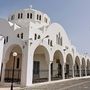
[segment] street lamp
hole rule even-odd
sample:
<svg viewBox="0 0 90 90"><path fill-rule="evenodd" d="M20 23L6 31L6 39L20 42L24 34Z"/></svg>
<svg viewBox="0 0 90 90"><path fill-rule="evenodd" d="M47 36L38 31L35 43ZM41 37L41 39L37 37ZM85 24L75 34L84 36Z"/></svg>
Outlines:
<svg viewBox="0 0 90 90"><path fill-rule="evenodd" d="M11 86L11 90L13 90L13 82L14 76L14 72L15 60L16 55L17 57L17 52L13 52L14 61L13 62L13 68L12 75Z"/></svg>

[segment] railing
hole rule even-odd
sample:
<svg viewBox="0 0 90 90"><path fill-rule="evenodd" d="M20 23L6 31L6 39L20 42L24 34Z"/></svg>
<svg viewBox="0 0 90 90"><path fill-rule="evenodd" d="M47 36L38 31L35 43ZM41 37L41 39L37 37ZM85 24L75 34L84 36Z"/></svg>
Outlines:
<svg viewBox="0 0 90 90"><path fill-rule="evenodd" d="M48 81L48 77L49 71L47 70L41 70L37 73L33 73L33 83L44 82ZM54 70L52 71L51 72L51 80L58 80L62 79L62 71ZM72 71L72 70L67 71L69 72L65 72L65 78L67 79L68 78L72 78L72 74L73 76Z"/></svg>
<svg viewBox="0 0 90 90"><path fill-rule="evenodd" d="M81 70L81 76L85 76L85 70Z"/></svg>
<svg viewBox="0 0 90 90"><path fill-rule="evenodd" d="M37 73L33 73L33 83L44 82L48 81L48 72L50 71L46 70L41 70Z"/></svg>
<svg viewBox="0 0 90 90"><path fill-rule="evenodd" d="M48 81L48 77L49 71L47 70L41 70L36 74L33 73L33 83L44 82ZM52 71L51 72L51 80L58 80L62 79L62 71L54 70ZM66 71L65 69L65 77L66 79L71 78L73 77L73 73L72 70L67 71L69 70ZM80 70L74 70L74 76L76 77L80 77ZM81 75L84 76L85 76L85 71L86 70L81 70ZM87 70L86 73L87 71L87 75L90 75L90 70Z"/></svg>
<svg viewBox="0 0 90 90"><path fill-rule="evenodd" d="M49 71L47 70L40 70L39 72L35 74L34 72L33 75L33 83L41 82L45 82L49 80L48 79ZM51 80L58 80L62 79L62 71L54 70L52 71L51 72ZM5 82L11 82L12 78L12 69L6 69L5 72L5 79L4 77ZM15 69L14 72L14 80L13 78L14 82L19 83L20 83L21 79L21 70L19 70ZM65 78L68 79L66 78L71 78L73 74L72 70L67 71L69 70L66 71L65 69ZM74 76L79 77L80 75L80 70L74 70ZM85 76L85 70L81 70L81 76ZM90 70L86 70L87 75L89 76L90 74Z"/></svg>
<svg viewBox="0 0 90 90"><path fill-rule="evenodd" d="M52 79L53 80L58 80L62 79L62 71L57 72L59 71L57 70L53 70L52 75L51 73ZM72 70L67 70L69 71L65 71L65 78L67 79L68 78L72 78L73 73Z"/></svg>
<svg viewBox="0 0 90 90"><path fill-rule="evenodd" d="M72 70L69 70L65 72L65 78L67 79L68 78L72 78L73 74Z"/></svg>
<svg viewBox="0 0 90 90"><path fill-rule="evenodd" d="M57 70L53 70L51 73L51 80L58 80L62 79L62 72Z"/></svg>
<svg viewBox="0 0 90 90"><path fill-rule="evenodd" d="M87 70L87 74L89 77L90 73L90 70Z"/></svg>
<svg viewBox="0 0 90 90"><path fill-rule="evenodd" d="M15 69L14 71L14 75L13 82L20 83L21 79L20 81L21 77L21 70L19 70ZM11 82L12 78L12 69L6 69L5 72L5 79L4 77L5 82Z"/></svg>
<svg viewBox="0 0 90 90"><path fill-rule="evenodd" d="M79 77L80 75L80 70L74 70L74 75L75 77Z"/></svg>

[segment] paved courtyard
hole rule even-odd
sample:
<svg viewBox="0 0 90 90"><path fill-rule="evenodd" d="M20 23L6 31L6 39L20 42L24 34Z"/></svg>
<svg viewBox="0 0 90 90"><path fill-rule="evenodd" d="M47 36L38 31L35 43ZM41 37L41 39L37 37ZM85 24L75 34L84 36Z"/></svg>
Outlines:
<svg viewBox="0 0 90 90"><path fill-rule="evenodd" d="M90 90L90 78L88 79L72 80L68 81L54 83L40 86L35 86L31 88L25 90Z"/></svg>
<svg viewBox="0 0 90 90"><path fill-rule="evenodd" d="M64 81L58 81L49 83L41 84L37 84L39 85L34 84L33 86L24 88L17 88L19 87L13 89L16 90L90 90L90 78L84 78L80 79L75 79ZM0 88L0 90L10 90L10 87L6 88Z"/></svg>

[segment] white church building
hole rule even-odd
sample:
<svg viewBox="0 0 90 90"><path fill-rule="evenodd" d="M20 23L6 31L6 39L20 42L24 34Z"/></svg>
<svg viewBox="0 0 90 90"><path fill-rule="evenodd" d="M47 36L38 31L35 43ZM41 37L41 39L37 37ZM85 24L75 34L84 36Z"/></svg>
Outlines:
<svg viewBox="0 0 90 90"><path fill-rule="evenodd" d="M90 74L90 58L87 54L83 55L79 54L75 47L71 42L62 26L60 24L51 22L51 21L48 15L42 12L31 8L26 8L28 9L19 10L11 14L8 18L8 20L0 19L0 31L1 39L3 43L3 50L1 49L2 52L1 55L2 56L0 61L1 79L1 83L10 83L12 78L13 65L14 59L13 53L16 52L17 54L17 56L15 56L14 75L14 83L17 83L22 86L29 86L35 83L45 82L49 82L57 80L68 79L76 77L82 77L89 76Z"/></svg>

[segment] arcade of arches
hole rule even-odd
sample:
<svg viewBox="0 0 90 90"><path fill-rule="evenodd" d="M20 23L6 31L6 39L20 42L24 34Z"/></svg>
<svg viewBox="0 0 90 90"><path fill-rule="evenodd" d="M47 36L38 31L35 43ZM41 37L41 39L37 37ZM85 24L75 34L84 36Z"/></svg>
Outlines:
<svg viewBox="0 0 90 90"><path fill-rule="evenodd" d="M78 77L90 75L90 62L88 58L87 63L86 65L85 60L83 57L80 64L80 60L79 56L76 56L75 59L75 63L72 61L74 61L72 55L70 53L66 55L66 62L64 62L64 57L61 51L60 50L56 50L54 53L53 59L51 63L50 62L50 56L48 50L43 46L39 45L35 50L34 52L33 59L33 83L42 82L50 80L58 80L62 79L66 78L65 79L69 78ZM9 58L9 59L6 64L5 70L5 74L4 79L6 82L10 82L12 77L12 71L13 59L12 52L14 52L14 51L18 53L17 58L16 56L14 71L15 69L14 76L14 82L19 82L20 84L21 79L21 75L22 59L22 51L20 47L16 45L17 46L14 46L10 53Z"/></svg>
<svg viewBox="0 0 90 90"><path fill-rule="evenodd" d="M46 48L42 46L38 46L34 53L33 69L33 82L40 82L52 80L58 80L66 78L65 79L76 77L78 77L90 75L90 61L88 60L86 61L88 61L87 65L87 69L86 71L85 60L84 62L82 58L82 63L80 63L80 61L79 56L76 56L75 59L75 64L72 56L70 53L66 55L66 62L64 62L64 57L61 51L59 50L57 50L54 52L53 59L51 62L50 67L49 66L49 54ZM87 71L87 75L86 73ZM50 74L52 75L49 75Z"/></svg>

